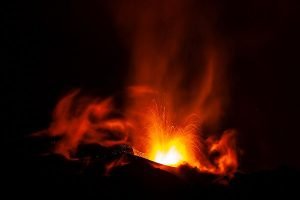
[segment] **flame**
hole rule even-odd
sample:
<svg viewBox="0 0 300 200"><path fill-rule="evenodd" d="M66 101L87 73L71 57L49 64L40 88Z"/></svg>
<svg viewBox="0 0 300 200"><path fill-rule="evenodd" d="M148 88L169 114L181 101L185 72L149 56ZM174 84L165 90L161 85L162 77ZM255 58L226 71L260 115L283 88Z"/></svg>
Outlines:
<svg viewBox="0 0 300 200"><path fill-rule="evenodd" d="M234 130L228 130L226 131L225 131L220 140L215 140L210 146L210 153L217 152L221 155L215 159L215 163L217 166L216 171L220 174L227 174L232 176L233 174L237 169L238 164L237 160L236 147L235 149L236 144L235 135L236 134Z"/></svg>
<svg viewBox="0 0 300 200"><path fill-rule="evenodd" d="M77 146L82 143L97 143L103 146L111 146L121 144L126 144L132 146L134 154L162 164L176 167L183 164L187 164L197 168L201 171L225 175L232 175L236 170L238 166L235 139L235 130L226 130L221 137L215 137L220 133L212 133L217 129L228 99L226 86L225 73L226 57L224 48L214 29L214 17L202 18L198 16L199 21L193 20L197 15L187 1L152 0L134 1L134 5L121 0L114 10L116 22L122 36L126 36L126 44L130 44L131 54L131 66L125 91L122 97L125 106L121 108L114 103L114 97L104 99L82 96L78 90L69 94L58 103L53 116L53 121L48 131L51 136L62 136L54 151L71 158L76 152ZM208 9L203 6L202 13L211 16ZM209 128L212 135L207 136L203 127Z"/></svg>
<svg viewBox="0 0 300 200"><path fill-rule="evenodd" d="M182 162L183 158L182 159L182 154L178 152L177 148L176 150L176 144L175 146L171 146L168 150L169 151L162 152L159 150L157 150L157 152L155 156L154 161L155 161L162 164L173 166L177 166ZM160 149L159 147L158 149Z"/></svg>

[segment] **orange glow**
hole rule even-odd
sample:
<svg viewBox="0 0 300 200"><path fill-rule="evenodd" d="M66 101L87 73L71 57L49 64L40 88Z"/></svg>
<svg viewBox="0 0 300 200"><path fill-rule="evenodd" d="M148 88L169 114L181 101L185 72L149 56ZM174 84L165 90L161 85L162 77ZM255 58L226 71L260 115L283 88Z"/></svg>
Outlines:
<svg viewBox="0 0 300 200"><path fill-rule="evenodd" d="M79 91L71 92L59 102L54 112L53 121L48 131L51 136L61 136L61 140L57 144L54 151L71 158L76 152L77 146L82 143L96 143L103 146L111 146L121 144L126 144L132 147L135 155L163 164L177 167L182 164L187 164L202 171L224 175L233 175L238 167L235 138L235 131L227 130L220 137L216 137L219 123L228 100L225 75L226 58L224 47L215 33L213 27L214 21L201 21L193 20L193 16L186 1L152 0L144 0L131 4L121 1L114 11L116 16L116 24L120 30L121 37L126 36L126 41L131 51L131 60L128 81L122 97L124 103L122 109L116 105L113 97L104 99L82 96ZM186 43L191 43L192 50L188 51ZM209 135L204 131L204 127L210 129ZM197 34L190 34L197 29Z"/></svg>
<svg viewBox="0 0 300 200"><path fill-rule="evenodd" d="M181 163L183 159L182 155L176 148L176 146L172 146L166 151L162 152L159 150L157 150L157 152L153 160L156 162L163 164L172 166L176 166L180 164Z"/></svg>
<svg viewBox="0 0 300 200"><path fill-rule="evenodd" d="M199 138L196 137L195 130L191 123L189 126L183 125L180 127L175 126L168 118L168 114L164 106L159 106L159 103L154 103L148 110L149 113L145 115L146 119L144 131L147 133L147 137L144 138L146 148L143 148L143 152L145 152L144 157L159 163L171 166L177 166L188 163L193 166L197 166L199 165L195 157L196 150Z"/></svg>

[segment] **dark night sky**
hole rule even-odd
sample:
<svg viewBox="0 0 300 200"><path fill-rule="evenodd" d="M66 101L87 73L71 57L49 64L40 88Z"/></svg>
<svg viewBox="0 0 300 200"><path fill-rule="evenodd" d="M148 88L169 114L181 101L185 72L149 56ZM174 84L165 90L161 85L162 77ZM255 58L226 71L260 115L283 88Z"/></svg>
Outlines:
<svg viewBox="0 0 300 200"><path fill-rule="evenodd" d="M47 127L51 119L51 112L58 99L72 88L84 88L90 90L96 90L103 94L111 94L121 89L128 66L129 52L121 43L109 11L107 1L97 0L78 1L52 0L42 1L21 1L17 3L11 2L5 13L4 33L8 47L5 55L8 62L5 67L5 88L9 90L8 100L11 105L10 112L13 116L9 122L8 138L14 139L7 143L10 149L15 145L15 139ZM296 1L288 0L253 0L239 1L235 0L219 1L215 0L220 16L218 27L219 33L231 43L232 56L229 71L231 95L231 102L226 121L228 127L238 128L239 134L239 141L243 154L241 158L241 167L245 169L257 169L284 166L300 167L299 148L300 135L298 121L299 117L297 96L298 96L299 75L296 71L299 66L299 32L297 28L300 15L296 8Z"/></svg>

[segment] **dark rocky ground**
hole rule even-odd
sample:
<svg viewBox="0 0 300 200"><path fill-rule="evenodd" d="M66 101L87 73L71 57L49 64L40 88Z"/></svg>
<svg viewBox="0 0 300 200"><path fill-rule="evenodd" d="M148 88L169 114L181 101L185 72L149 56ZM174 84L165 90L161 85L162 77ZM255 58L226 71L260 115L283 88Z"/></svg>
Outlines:
<svg viewBox="0 0 300 200"><path fill-rule="evenodd" d="M95 145L81 146L77 156L81 159L73 160L68 160L59 155L38 153L46 149L50 141L46 139L27 139L24 148L22 161L17 166L7 184L13 186L10 195L20 195L30 198L71 198L76 197L104 199L110 198L129 199L145 199L149 198L160 199L162 198L169 199L246 199L262 198L270 199L278 197L284 199L299 199L299 171L288 168L284 168L245 173L237 172L233 178L225 184L226 176L222 178L207 174L197 172L193 169L186 167L181 169L181 176L154 167L150 161L132 155L130 147L124 146L120 146L109 149ZM105 165L109 162L120 159L124 155L129 164L123 166L117 167L110 171L109 175L105 175Z"/></svg>

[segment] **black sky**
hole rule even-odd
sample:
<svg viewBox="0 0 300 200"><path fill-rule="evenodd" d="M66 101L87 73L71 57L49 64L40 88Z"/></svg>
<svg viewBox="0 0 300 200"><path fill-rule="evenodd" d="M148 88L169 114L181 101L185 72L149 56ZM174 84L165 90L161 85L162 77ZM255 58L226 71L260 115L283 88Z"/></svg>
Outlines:
<svg viewBox="0 0 300 200"><path fill-rule="evenodd" d="M59 98L71 89L78 88L83 88L87 90L95 90L104 95L112 94L122 88L129 61L129 51L122 43L112 19L109 7L113 5L112 1L94 0L81 1L77 0L70 1L62 0L27 1L11 2L4 12L5 22L3 27L5 35L4 39L8 45L5 51L4 78L5 82L4 87L9 90L8 98L11 117L9 121L8 138L14 139L7 143L9 148L13 148L16 139L47 127L51 119L51 111ZM245 169L253 169L270 168L283 166L300 167L299 150L298 144L300 140L298 102L297 98L299 90L299 33L298 29L300 15L296 6L297 1L287 0L252 0L240 1L236 0L218 1L209 1L211 5L216 5L216 10L220 13L217 24L219 33L230 43L231 58L229 66L231 101L225 121L226 127L238 129L239 135L239 143L243 153L241 157L241 167Z"/></svg>

